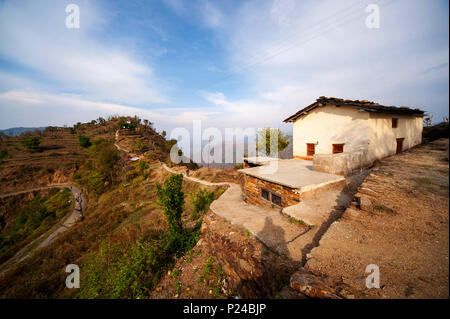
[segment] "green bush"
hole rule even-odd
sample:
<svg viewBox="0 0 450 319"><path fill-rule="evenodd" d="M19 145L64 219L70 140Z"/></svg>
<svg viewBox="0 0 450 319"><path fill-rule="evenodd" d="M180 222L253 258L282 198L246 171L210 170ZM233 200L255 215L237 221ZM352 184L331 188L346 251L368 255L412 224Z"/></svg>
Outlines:
<svg viewBox="0 0 450 319"><path fill-rule="evenodd" d="M0 152L0 159L3 159L4 158L8 155L8 151L5 149L1 149Z"/></svg>
<svg viewBox="0 0 450 319"><path fill-rule="evenodd" d="M192 219L196 219L198 215L198 214L202 214L206 213L209 209L210 204L214 201L214 192L210 192L206 190L202 189L199 189L194 195L191 200L191 204L193 205L194 209L192 213Z"/></svg>
<svg viewBox="0 0 450 319"><path fill-rule="evenodd" d="M138 139L137 139L135 143L135 150L141 152L139 151L143 151L146 147L145 143L142 140Z"/></svg>
<svg viewBox="0 0 450 319"><path fill-rule="evenodd" d="M98 172L92 171L88 171L87 173L81 172L76 172L73 176L73 180L86 187L88 191L93 193L98 196L99 195L103 193L104 189L105 177L104 177L100 174Z"/></svg>
<svg viewBox="0 0 450 319"><path fill-rule="evenodd" d="M85 148L86 148L92 145L92 144L89 137L88 136L80 135L78 137L79 145Z"/></svg>
<svg viewBox="0 0 450 319"><path fill-rule="evenodd" d="M83 275L80 287L80 298L142 298L148 296L148 292L156 286L161 278L175 263L175 257L182 255L194 247L198 240L199 232L197 227L193 230L185 230L178 234L164 235L159 241L153 240L142 240L131 243L114 244L106 242L102 243L98 252L93 253L89 259L81 267Z"/></svg>
<svg viewBox="0 0 450 319"><path fill-rule="evenodd" d="M184 194L182 190L183 176L182 174L175 174L177 175L172 175L167 179L165 181L163 186L157 184L156 189L159 202L162 207L167 219L169 226L169 231L171 234L180 233L182 232L182 228L181 217L183 211L184 205Z"/></svg>
<svg viewBox="0 0 450 319"><path fill-rule="evenodd" d="M42 197L38 195L30 202L19 209L18 213L14 219L14 225L3 230L0 234L0 260L4 260L5 254L10 255L12 251L16 251L15 246L21 243L21 241L36 237L50 228L54 223L65 215L69 211L71 206L69 202L71 191L65 187L63 191L59 191L52 195L47 197Z"/></svg>
<svg viewBox="0 0 450 319"><path fill-rule="evenodd" d="M139 124L139 120L136 118L132 118L134 119L128 120L123 119L119 121L118 126L120 128L126 129L135 130L138 124Z"/></svg>
<svg viewBox="0 0 450 319"><path fill-rule="evenodd" d="M30 137L25 138L20 141L21 145L27 150L32 152L36 152L41 150L40 143L41 142L39 137L34 136L30 136Z"/></svg>
<svg viewBox="0 0 450 319"><path fill-rule="evenodd" d="M143 173L147 168L148 170L149 166L146 161L142 160L141 159L138 163L138 168L141 173Z"/></svg>
<svg viewBox="0 0 450 319"><path fill-rule="evenodd" d="M92 151L95 162L95 169L106 178L112 181L115 170L115 166L120 158L119 152L112 142L104 139L95 139L90 149Z"/></svg>

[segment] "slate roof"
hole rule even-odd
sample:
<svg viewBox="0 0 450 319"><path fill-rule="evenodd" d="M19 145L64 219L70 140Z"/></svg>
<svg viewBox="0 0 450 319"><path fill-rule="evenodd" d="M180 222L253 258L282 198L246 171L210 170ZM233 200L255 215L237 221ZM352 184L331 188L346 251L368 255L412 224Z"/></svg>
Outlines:
<svg viewBox="0 0 450 319"><path fill-rule="evenodd" d="M423 116L424 111L417 109L412 109L408 107L404 106L399 107L391 106L384 106L377 103L365 100L351 100L332 97L328 97L320 96L315 102L299 111L291 116L285 119L284 122L294 122L299 118L307 114L312 110L318 107L324 106L328 104L334 105L338 107L343 106L347 106L363 110L368 112L379 113L401 114L406 115L414 115Z"/></svg>

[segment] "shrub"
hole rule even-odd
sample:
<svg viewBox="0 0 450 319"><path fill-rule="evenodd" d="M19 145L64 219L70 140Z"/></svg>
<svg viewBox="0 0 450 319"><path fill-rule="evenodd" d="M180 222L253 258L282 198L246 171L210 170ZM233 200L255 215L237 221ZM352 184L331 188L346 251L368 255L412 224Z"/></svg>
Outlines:
<svg viewBox="0 0 450 319"><path fill-rule="evenodd" d="M104 177L97 173L93 173L92 175L88 176L86 183L86 185L89 191L94 192L96 195L100 195L104 190Z"/></svg>
<svg viewBox="0 0 450 319"><path fill-rule="evenodd" d="M0 263L21 248L21 242L32 239L49 229L52 225L69 211L71 206L69 202L70 196L70 190L66 188L63 191L59 191L52 195L46 197L42 197L38 195L30 202L19 209L17 214L14 219L14 225L3 230L0 234Z"/></svg>
<svg viewBox="0 0 450 319"><path fill-rule="evenodd" d="M89 137L88 136L80 135L78 137L79 145L85 148L86 148L92 145L92 144Z"/></svg>
<svg viewBox="0 0 450 319"><path fill-rule="evenodd" d="M173 146L177 144L177 140L173 139L169 139L171 140L166 141L166 148L169 152L171 150Z"/></svg>
<svg viewBox="0 0 450 319"><path fill-rule="evenodd" d="M144 142L142 140L138 139L137 139L135 143L135 150L138 151L142 151L144 150L146 146Z"/></svg>
<svg viewBox="0 0 450 319"><path fill-rule="evenodd" d="M80 286L80 297L85 298L141 298L145 296L146 288L154 285L153 278L158 278L158 272L162 272L162 268L156 269L159 265L151 264L157 253L156 247L150 243L144 243L140 242L130 245L122 245L103 242L97 254L92 254L91 258L83 265L84 280Z"/></svg>
<svg viewBox="0 0 450 319"><path fill-rule="evenodd" d="M194 195L191 200L191 204L193 205L194 209L193 213L192 214L192 219L196 219L198 214L202 214L207 212L209 209L210 204L214 201L214 193L203 189L199 189Z"/></svg>
<svg viewBox="0 0 450 319"><path fill-rule="evenodd" d="M31 151L32 152L36 152L41 150L40 143L40 138L35 136L32 136L25 138L20 141L21 145L27 150Z"/></svg>
<svg viewBox="0 0 450 319"><path fill-rule="evenodd" d="M91 148L95 158L95 162L97 170L106 178L112 181L114 173L114 169L116 164L120 157L118 151L112 142L108 141L104 139L95 139Z"/></svg>
<svg viewBox="0 0 450 319"><path fill-rule="evenodd" d="M156 189L159 202L162 207L167 219L169 226L169 232L173 235L182 233L182 229L181 216L183 211L184 205L184 194L182 190L183 175L179 174L175 175L171 175L168 179L166 179L163 186L157 184Z"/></svg>
<svg viewBox="0 0 450 319"><path fill-rule="evenodd" d="M134 118L130 120L126 120L124 119L120 120L118 124L119 128L134 130L135 130L140 121L138 118Z"/></svg>
<svg viewBox="0 0 450 319"><path fill-rule="evenodd" d="M80 298L143 298L159 281L162 276L168 269L172 269L175 262L175 257L183 254L193 248L198 240L199 230L184 230L180 233L172 234L165 234L159 241L151 240L140 240L136 242L120 244L102 243L98 252L93 253L89 259L82 265L83 273L80 294ZM174 277L178 276L179 272L173 271Z"/></svg>
<svg viewBox="0 0 450 319"><path fill-rule="evenodd" d="M8 154L8 151L6 149L2 149L1 151L0 149L0 159L1 159L5 158Z"/></svg>
<svg viewBox="0 0 450 319"><path fill-rule="evenodd" d="M145 170L149 168L149 166L146 161L142 160L140 160L138 164L138 168L141 173L145 171Z"/></svg>

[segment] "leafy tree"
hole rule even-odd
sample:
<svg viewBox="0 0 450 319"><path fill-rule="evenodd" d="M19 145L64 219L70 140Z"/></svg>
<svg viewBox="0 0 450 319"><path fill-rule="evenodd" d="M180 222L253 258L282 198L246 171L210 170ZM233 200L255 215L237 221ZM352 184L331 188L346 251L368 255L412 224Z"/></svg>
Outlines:
<svg viewBox="0 0 450 319"><path fill-rule="evenodd" d="M31 136L21 140L20 142L24 148L32 152L36 152L40 150L40 138L35 136Z"/></svg>
<svg viewBox="0 0 450 319"><path fill-rule="evenodd" d="M256 146L258 151L264 148L263 151L269 156L272 152L279 152L285 149L289 145L288 136L283 134L280 129L267 127L259 130L258 129L257 144ZM278 134L278 141L277 145L271 145L271 134Z"/></svg>
<svg viewBox="0 0 450 319"><path fill-rule="evenodd" d="M89 137L88 136L80 135L78 137L79 145L85 148L86 148L92 145L92 144Z"/></svg>
<svg viewBox="0 0 450 319"><path fill-rule="evenodd" d="M118 151L111 141L105 140L107 139L98 138L93 140L93 144L90 149L94 156L95 162L95 170L97 171L106 178L112 182L116 164L120 158L119 152Z"/></svg>
<svg viewBox="0 0 450 319"><path fill-rule="evenodd" d="M182 156L183 154L182 150L180 148L178 151L178 156Z"/></svg>
<svg viewBox="0 0 450 319"><path fill-rule="evenodd" d="M424 126L428 127L433 125L432 124L433 115L427 114L426 113L423 119L424 125Z"/></svg>
<svg viewBox="0 0 450 319"><path fill-rule="evenodd" d="M166 142L166 146L167 150L171 150L173 146L173 145L177 144L177 140L173 139L171 139Z"/></svg>
<svg viewBox="0 0 450 319"><path fill-rule="evenodd" d="M109 176L111 181L113 176L114 168L115 166L120 157L118 152L117 150L113 145L105 143L100 149L97 158L100 172L105 176Z"/></svg>
<svg viewBox="0 0 450 319"><path fill-rule="evenodd" d="M182 227L181 216L183 211L184 205L184 194L182 190L183 176L182 174L175 174L177 175L172 175L167 179L165 181L163 187L159 184L156 185L157 196L166 216L169 226L169 235L176 235L182 233Z"/></svg>
<svg viewBox="0 0 450 319"><path fill-rule="evenodd" d="M121 119L118 124L119 128L129 129L131 130L135 130L142 120L135 116L129 120L125 119Z"/></svg>
<svg viewBox="0 0 450 319"><path fill-rule="evenodd" d="M161 135L165 138L167 134L165 130L164 129L161 133Z"/></svg>

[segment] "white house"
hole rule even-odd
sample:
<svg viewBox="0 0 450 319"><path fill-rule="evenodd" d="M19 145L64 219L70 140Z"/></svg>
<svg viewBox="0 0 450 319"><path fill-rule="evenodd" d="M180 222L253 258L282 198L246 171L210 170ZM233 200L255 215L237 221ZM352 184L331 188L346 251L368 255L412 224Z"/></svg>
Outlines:
<svg viewBox="0 0 450 319"><path fill-rule="evenodd" d="M313 168L327 172L344 174L356 168L369 165L378 159L403 151L421 143L422 139L423 119L424 111L405 107L384 106L373 102L356 100L348 100L333 98L320 97L313 103L283 121L293 123L293 155L297 158L314 160Z"/></svg>

